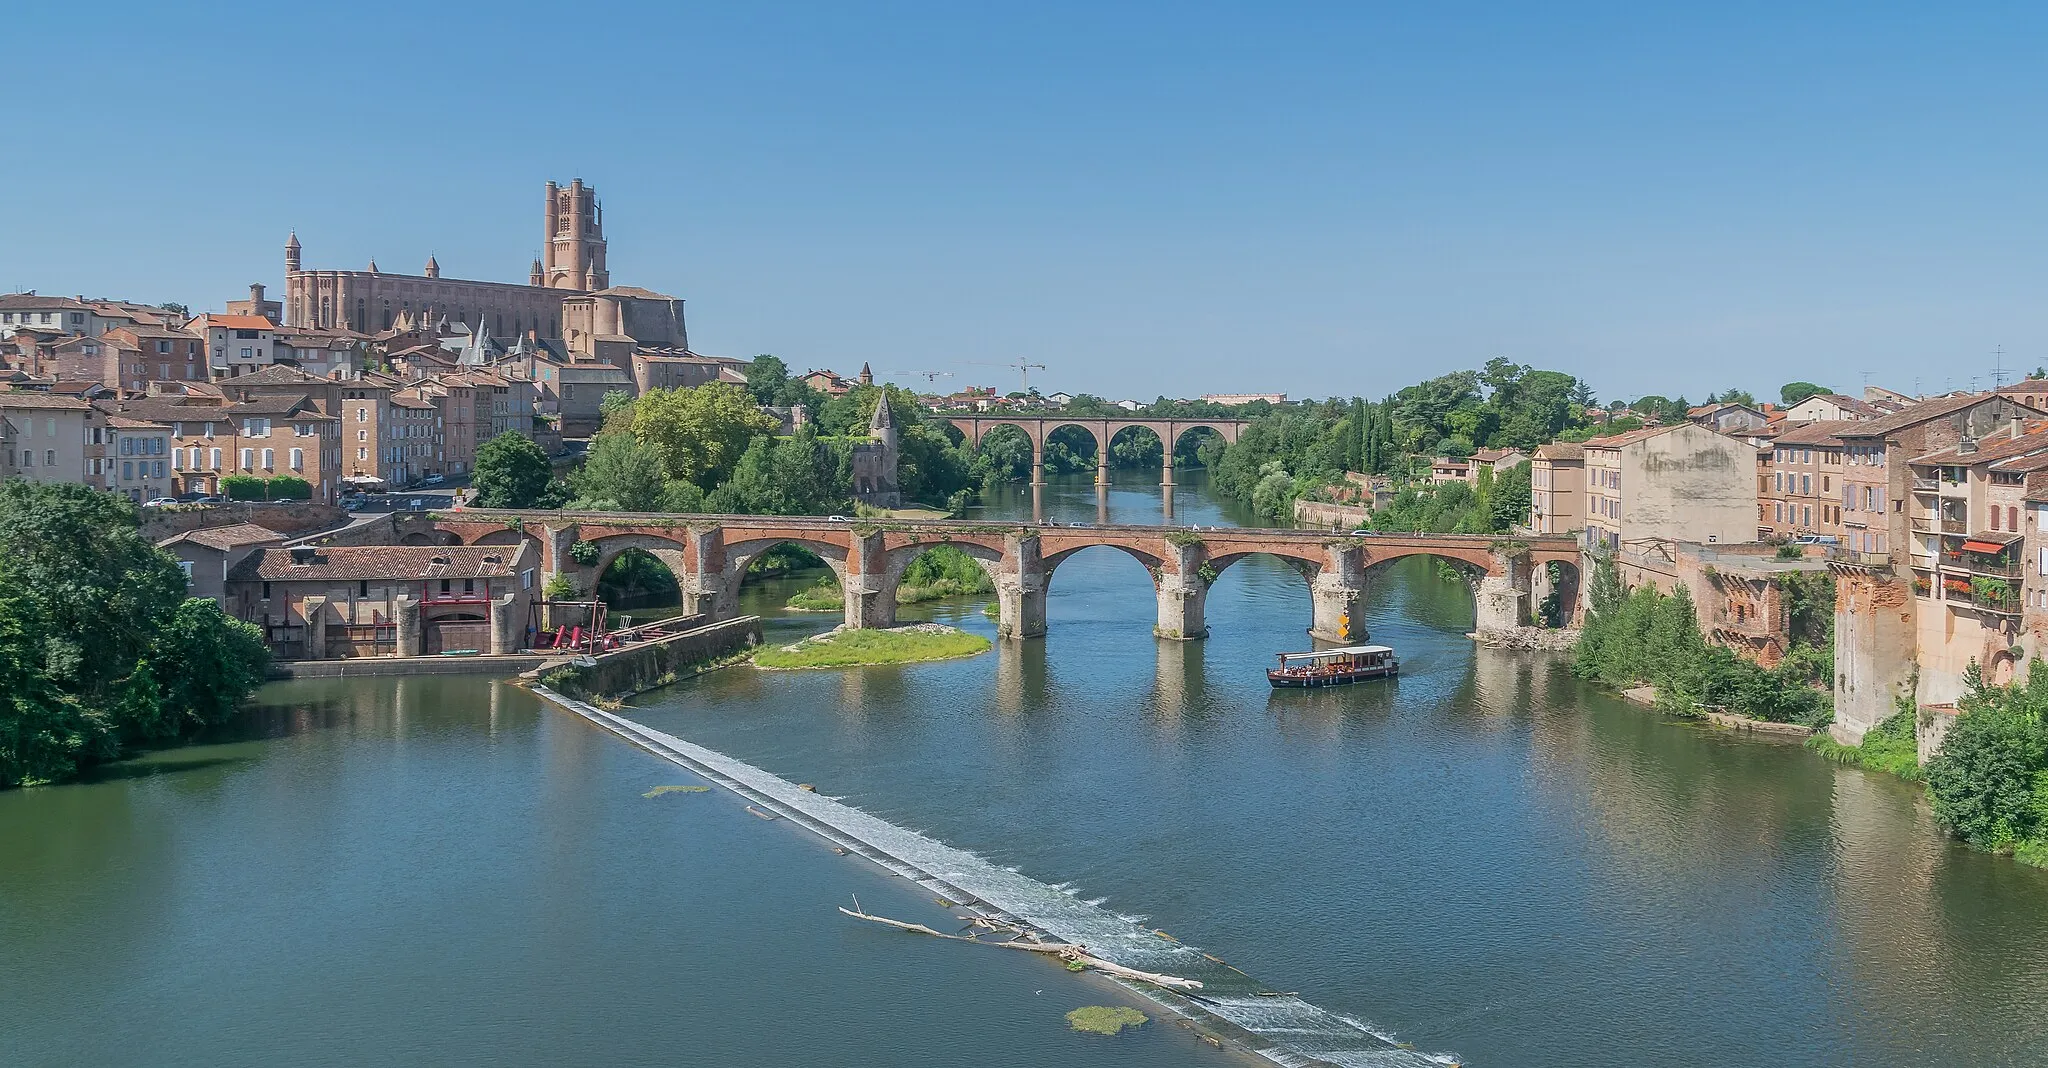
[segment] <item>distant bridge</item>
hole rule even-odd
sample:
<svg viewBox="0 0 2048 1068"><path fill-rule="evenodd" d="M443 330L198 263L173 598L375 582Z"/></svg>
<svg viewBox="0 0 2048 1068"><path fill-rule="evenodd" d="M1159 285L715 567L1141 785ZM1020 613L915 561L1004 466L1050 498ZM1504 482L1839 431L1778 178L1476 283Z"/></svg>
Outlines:
<svg viewBox="0 0 2048 1068"><path fill-rule="evenodd" d="M1243 420L1190 418L1184 419L1132 417L1083 418L1057 415L1045 416L978 415L949 417L948 421L965 435L970 445L977 447L989 431L1001 426L1014 426L1024 431L1032 444L1031 484L1042 485L1044 447L1053 432L1070 425L1087 431L1096 443L1097 485L1108 485L1110 448L1118 434L1129 428L1149 428L1163 444L1162 485L1173 486L1173 456L1181 437L1190 430L1205 429L1217 434L1227 443L1234 443L1248 422Z"/></svg>
<svg viewBox="0 0 2048 1068"><path fill-rule="evenodd" d="M686 608L721 620L737 614L739 590L751 563L770 548L787 543L804 547L827 561L845 592L845 623L857 629L895 626L897 585L913 560L936 546L949 545L979 562L994 580L999 608L998 631L1004 638L1034 638L1046 633L1046 593L1059 565L1081 549L1106 545L1139 560L1153 578L1157 600L1156 635L1177 640L1206 636L1205 601L1209 586L1229 567L1250 555L1265 554L1286 561L1307 579L1313 605L1310 634L1335 642L1363 638L1362 607L1375 567L1415 555L1454 561L1475 574L1479 630L1507 629L1527 622L1533 582L1547 582L1548 563L1563 563L1576 583L1580 564L1579 546L1570 537L1539 537L1512 541L1471 535L1354 535L1310 530L1136 526L1073 527L980 521L838 521L817 517L677 515L472 509L400 516L396 529L406 543L512 544L534 541L548 577L564 573L586 591L622 552L639 549L659 559L676 577ZM581 540L597 547L595 564L577 565L570 548Z"/></svg>

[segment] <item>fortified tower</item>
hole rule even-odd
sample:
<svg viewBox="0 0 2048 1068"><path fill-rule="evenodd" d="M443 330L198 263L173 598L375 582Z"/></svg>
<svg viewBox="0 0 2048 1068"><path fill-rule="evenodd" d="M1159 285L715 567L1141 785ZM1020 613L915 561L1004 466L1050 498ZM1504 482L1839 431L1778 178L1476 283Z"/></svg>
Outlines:
<svg viewBox="0 0 2048 1068"><path fill-rule="evenodd" d="M606 263L606 243L602 228L602 209L593 190L577 177L567 189L550 180L546 187L546 229L541 273L546 287L589 292L610 287Z"/></svg>

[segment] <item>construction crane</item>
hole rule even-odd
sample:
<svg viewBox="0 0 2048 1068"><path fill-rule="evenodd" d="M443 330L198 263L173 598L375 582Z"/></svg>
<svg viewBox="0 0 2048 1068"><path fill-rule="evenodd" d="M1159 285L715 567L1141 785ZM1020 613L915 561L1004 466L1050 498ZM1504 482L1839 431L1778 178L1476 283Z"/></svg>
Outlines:
<svg viewBox="0 0 2048 1068"><path fill-rule="evenodd" d="M892 376L912 376L924 378L928 384L935 383L937 379L942 378L953 377L953 373L949 372L929 370L900 370L887 373Z"/></svg>
<svg viewBox="0 0 2048 1068"><path fill-rule="evenodd" d="M976 366L986 366L1005 367L1015 369L1020 372L1020 391L1030 393L1028 382L1028 372L1033 369L1046 370L1046 365L1019 360L1015 361L997 363L985 362L977 362Z"/></svg>

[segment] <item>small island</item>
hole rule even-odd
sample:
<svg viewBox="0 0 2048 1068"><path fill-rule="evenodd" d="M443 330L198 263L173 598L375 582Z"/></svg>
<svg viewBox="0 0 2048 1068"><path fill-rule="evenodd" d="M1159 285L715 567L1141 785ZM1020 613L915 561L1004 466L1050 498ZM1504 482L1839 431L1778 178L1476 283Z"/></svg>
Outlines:
<svg viewBox="0 0 2048 1068"><path fill-rule="evenodd" d="M947 660L979 654L993 647L989 639L938 623L924 623L888 629L836 630L786 646L765 648L754 656L755 666L768 669L798 669L870 666Z"/></svg>

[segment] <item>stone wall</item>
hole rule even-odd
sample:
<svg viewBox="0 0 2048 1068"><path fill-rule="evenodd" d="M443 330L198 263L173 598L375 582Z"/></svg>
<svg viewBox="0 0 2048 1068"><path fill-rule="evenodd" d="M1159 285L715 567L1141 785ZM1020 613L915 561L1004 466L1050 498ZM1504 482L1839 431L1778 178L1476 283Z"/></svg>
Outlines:
<svg viewBox="0 0 2048 1068"><path fill-rule="evenodd" d="M1370 518L1370 508L1358 505L1349 505L1299 500L1294 504L1294 523L1299 528L1351 531L1365 525Z"/></svg>
<svg viewBox="0 0 2048 1068"><path fill-rule="evenodd" d="M760 617L746 616L601 655L594 666L565 668L574 674L566 678L558 677L554 668L542 668L542 679L551 687L584 699L597 695L623 697L671 683L716 660L759 644L763 640Z"/></svg>
<svg viewBox="0 0 2048 1068"><path fill-rule="evenodd" d="M1836 673L1834 739L1844 744L1860 744L1865 732L1894 714L1897 697L1910 692L1915 672L1915 631L1912 599L1905 582L1888 573L1860 567L1840 566L1834 568L1837 587L1835 630Z"/></svg>
<svg viewBox="0 0 2048 1068"><path fill-rule="evenodd" d="M259 525L286 535L307 534L346 523L346 514L336 506L307 502L224 502L215 504L145 509L141 526L142 534L154 542L198 529L248 523Z"/></svg>

